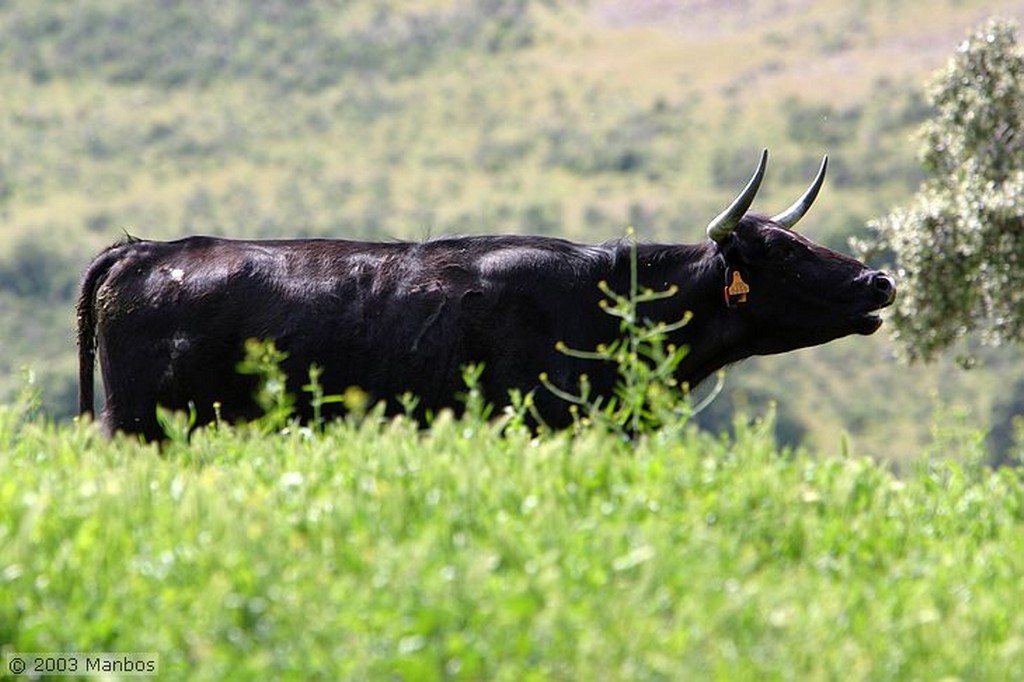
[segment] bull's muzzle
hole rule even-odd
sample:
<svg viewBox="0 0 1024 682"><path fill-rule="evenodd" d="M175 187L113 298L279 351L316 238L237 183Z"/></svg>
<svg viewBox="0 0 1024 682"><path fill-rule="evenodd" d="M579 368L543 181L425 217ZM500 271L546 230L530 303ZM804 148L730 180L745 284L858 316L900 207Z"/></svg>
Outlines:
<svg viewBox="0 0 1024 682"><path fill-rule="evenodd" d="M882 271L867 270L855 279L862 286L866 299L863 312L854 314L851 319L855 333L867 335L874 333L882 325L882 319L878 311L890 305L894 302L896 294L896 283L892 277Z"/></svg>
<svg viewBox="0 0 1024 682"><path fill-rule="evenodd" d="M889 305L894 301L896 293L896 283L894 279L886 273L879 271L869 271L862 276L865 277L867 286L875 293L879 307L884 307Z"/></svg>

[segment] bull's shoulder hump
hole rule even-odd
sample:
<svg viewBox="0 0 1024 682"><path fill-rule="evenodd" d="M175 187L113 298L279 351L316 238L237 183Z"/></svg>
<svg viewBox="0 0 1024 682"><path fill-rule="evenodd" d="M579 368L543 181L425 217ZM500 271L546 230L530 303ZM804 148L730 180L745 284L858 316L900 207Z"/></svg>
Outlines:
<svg viewBox="0 0 1024 682"><path fill-rule="evenodd" d="M577 273L582 270L588 270L610 260L610 252L605 247L581 244L558 238L508 235L509 236L477 237L440 240L429 243L435 253L445 251L438 259L460 264L484 277L499 277L504 275Z"/></svg>

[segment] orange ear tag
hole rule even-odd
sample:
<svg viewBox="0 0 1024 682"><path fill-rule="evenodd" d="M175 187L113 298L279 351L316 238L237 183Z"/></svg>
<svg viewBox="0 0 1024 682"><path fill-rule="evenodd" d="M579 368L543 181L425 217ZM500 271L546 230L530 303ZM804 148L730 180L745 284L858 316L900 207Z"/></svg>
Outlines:
<svg viewBox="0 0 1024 682"><path fill-rule="evenodd" d="M735 303L743 303L747 302L747 296L750 292L750 288L740 275L739 271L733 270L732 272L731 281L725 290L726 298L727 302L731 305Z"/></svg>

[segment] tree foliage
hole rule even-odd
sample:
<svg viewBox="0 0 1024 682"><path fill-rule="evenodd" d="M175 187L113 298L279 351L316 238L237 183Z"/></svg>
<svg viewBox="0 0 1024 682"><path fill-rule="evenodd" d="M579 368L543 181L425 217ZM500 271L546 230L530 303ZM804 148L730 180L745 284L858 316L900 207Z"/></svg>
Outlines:
<svg viewBox="0 0 1024 682"><path fill-rule="evenodd" d="M896 336L910 359L931 359L972 332L979 332L982 341L991 345L1024 340L1024 98L1024 50L1016 40L1016 23L992 19L961 45L944 70L937 73L927 93L935 114L920 128L920 159L927 176L910 205L898 208L871 224L876 233L875 248L888 248L895 257L902 284L893 320Z"/></svg>

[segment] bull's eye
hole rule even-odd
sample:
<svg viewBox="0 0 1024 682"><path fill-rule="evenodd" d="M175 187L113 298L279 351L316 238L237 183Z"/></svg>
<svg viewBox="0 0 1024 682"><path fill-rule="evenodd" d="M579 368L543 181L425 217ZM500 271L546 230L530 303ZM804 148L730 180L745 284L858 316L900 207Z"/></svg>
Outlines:
<svg viewBox="0 0 1024 682"><path fill-rule="evenodd" d="M787 242L776 242L769 245L768 251L768 255L771 260L782 262L791 260L797 255L797 248L794 244Z"/></svg>

